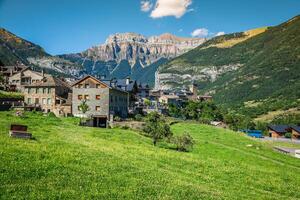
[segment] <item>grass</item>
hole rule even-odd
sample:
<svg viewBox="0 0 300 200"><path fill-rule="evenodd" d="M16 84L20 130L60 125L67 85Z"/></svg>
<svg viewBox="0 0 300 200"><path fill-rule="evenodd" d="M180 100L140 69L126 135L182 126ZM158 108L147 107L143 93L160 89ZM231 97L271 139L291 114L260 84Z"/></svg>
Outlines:
<svg viewBox="0 0 300 200"><path fill-rule="evenodd" d="M15 117L12 112L0 112L0 199L300 199L300 162L295 158L273 151L271 143L263 143L231 131L193 123L176 123L171 128L176 135L188 131L196 141L193 151L188 153L179 152L169 149L168 145L162 142L159 147L153 147L151 140L131 130L90 128L77 126L78 119L72 118L46 118L39 114L26 113L24 117ZM8 138L8 128L10 123L19 123L28 125L36 140L25 140Z"/></svg>
<svg viewBox="0 0 300 200"><path fill-rule="evenodd" d="M256 121L266 122L270 122L276 117L280 115L287 114L299 114L300 112L297 108L290 108L292 109L285 110L281 110L271 111L266 114L261 115L254 119Z"/></svg>
<svg viewBox="0 0 300 200"><path fill-rule="evenodd" d="M226 40L220 43L213 45L211 45L205 48L213 47L222 48L229 48L244 41L248 39L264 32L267 30L267 27L263 27L259 28L250 30L244 32L245 36L245 37L236 38L228 40Z"/></svg>

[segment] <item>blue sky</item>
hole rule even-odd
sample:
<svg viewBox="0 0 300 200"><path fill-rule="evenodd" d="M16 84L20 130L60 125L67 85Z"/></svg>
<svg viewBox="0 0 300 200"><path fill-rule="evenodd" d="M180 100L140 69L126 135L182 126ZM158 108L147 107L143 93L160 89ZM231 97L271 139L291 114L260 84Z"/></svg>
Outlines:
<svg viewBox="0 0 300 200"><path fill-rule="evenodd" d="M49 53L54 55L82 51L90 47L104 42L108 35L118 32L136 32L148 36L161 34L167 32L180 36L187 37L191 37L191 35L203 37L210 37L216 34L237 32L263 26L276 25L287 20L292 17L300 14L300 0L207 0L0 0L0 26L7 29L17 35L41 46Z"/></svg>

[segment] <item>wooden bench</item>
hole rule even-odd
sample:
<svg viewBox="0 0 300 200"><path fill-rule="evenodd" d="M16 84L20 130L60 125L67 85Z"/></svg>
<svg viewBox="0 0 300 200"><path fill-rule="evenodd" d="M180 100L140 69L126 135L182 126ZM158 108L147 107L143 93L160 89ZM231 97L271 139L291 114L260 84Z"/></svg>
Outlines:
<svg viewBox="0 0 300 200"><path fill-rule="evenodd" d="M15 138L32 139L32 134L27 132L27 126L22 125L12 124L10 128L9 133L10 136Z"/></svg>

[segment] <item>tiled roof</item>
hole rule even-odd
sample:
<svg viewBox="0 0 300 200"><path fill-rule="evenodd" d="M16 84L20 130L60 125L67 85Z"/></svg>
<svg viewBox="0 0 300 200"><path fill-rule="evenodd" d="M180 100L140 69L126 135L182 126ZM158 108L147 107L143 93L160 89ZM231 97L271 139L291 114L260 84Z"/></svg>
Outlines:
<svg viewBox="0 0 300 200"><path fill-rule="evenodd" d="M286 125L269 125L268 128L279 133L284 133L288 132L288 129L290 129L290 126Z"/></svg>
<svg viewBox="0 0 300 200"><path fill-rule="evenodd" d="M55 86L62 87L66 87L70 88L70 86L65 82L60 79L55 77L51 75L45 75L45 76L43 80L32 84L25 87L57 87Z"/></svg>
<svg viewBox="0 0 300 200"><path fill-rule="evenodd" d="M299 133L300 133L300 126L291 126L291 128Z"/></svg>

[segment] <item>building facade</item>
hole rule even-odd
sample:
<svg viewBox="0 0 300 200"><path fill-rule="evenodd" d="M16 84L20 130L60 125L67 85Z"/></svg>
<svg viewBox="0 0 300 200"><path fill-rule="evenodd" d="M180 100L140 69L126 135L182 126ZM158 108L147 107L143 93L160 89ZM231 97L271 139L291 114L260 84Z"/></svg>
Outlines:
<svg viewBox="0 0 300 200"><path fill-rule="evenodd" d="M91 76L86 76L86 77L78 81L72 85L73 90L72 99L72 112L74 116L83 117L87 117L92 119L92 126L97 127L106 127L108 121L111 120L114 116L118 116L122 118L126 118L128 114L128 104L129 102L128 97L128 93L120 89L114 87L95 78ZM81 109L81 105L85 101L89 109L84 114Z"/></svg>
<svg viewBox="0 0 300 200"><path fill-rule="evenodd" d="M10 87L16 88L16 90L23 91L25 86L37 83L43 80L45 74L33 71L29 68L26 68L14 74L8 78Z"/></svg>
<svg viewBox="0 0 300 200"><path fill-rule="evenodd" d="M66 83L61 80L50 75L45 75L43 79L40 81L24 86L24 100L27 106L31 106L41 110L46 113L53 112L57 116L65 116L70 115L71 107L71 103L67 101L69 96L71 92L71 88Z"/></svg>

